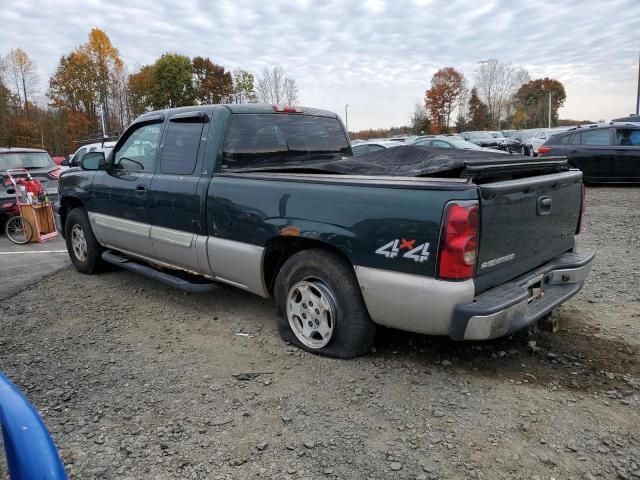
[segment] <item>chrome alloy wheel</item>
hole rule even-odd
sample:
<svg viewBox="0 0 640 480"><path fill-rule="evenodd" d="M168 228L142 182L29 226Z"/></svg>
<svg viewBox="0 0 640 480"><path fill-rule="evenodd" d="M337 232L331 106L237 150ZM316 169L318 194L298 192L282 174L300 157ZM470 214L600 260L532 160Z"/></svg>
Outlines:
<svg viewBox="0 0 640 480"><path fill-rule="evenodd" d="M335 330L335 317L337 311L335 297L329 288L322 282L316 279L310 278L293 284L288 293L286 306L288 321L291 328L298 340L306 346L313 349L321 349L329 343Z"/></svg>
<svg viewBox="0 0 640 480"><path fill-rule="evenodd" d="M84 261L87 257L87 244L84 233L81 226L79 224L75 224L72 228L71 233L71 241L72 247L74 254L79 261Z"/></svg>

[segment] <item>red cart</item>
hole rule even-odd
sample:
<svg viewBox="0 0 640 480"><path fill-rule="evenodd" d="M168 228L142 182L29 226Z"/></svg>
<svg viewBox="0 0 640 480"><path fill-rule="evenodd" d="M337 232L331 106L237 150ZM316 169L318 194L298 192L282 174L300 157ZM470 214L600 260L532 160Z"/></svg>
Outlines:
<svg viewBox="0 0 640 480"><path fill-rule="evenodd" d="M41 183L32 177L26 169L9 169L6 173L7 177L5 184L9 192L15 193L16 203L5 207L6 213L10 217L5 226L5 231L9 240L17 244L25 244L29 242L42 242L56 238L57 234L52 205Z"/></svg>

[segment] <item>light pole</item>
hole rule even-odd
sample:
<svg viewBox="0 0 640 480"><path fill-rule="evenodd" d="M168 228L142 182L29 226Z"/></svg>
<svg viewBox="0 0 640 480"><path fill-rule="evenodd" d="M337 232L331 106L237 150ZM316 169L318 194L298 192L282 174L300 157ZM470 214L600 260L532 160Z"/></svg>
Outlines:
<svg viewBox="0 0 640 480"><path fill-rule="evenodd" d="M548 103L548 127L550 130L551 126L551 102L552 92L549 92Z"/></svg>
<svg viewBox="0 0 640 480"><path fill-rule="evenodd" d="M345 108L345 126L348 134L349 131L348 122L348 110L349 104L346 104L344 108Z"/></svg>

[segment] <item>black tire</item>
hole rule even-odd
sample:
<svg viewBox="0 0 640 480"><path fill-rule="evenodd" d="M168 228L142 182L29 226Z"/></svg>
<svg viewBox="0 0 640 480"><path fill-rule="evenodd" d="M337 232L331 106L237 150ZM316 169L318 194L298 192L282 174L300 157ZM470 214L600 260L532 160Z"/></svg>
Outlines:
<svg viewBox="0 0 640 480"><path fill-rule="evenodd" d="M276 308L276 317L279 333L284 340L307 351L337 358L351 358L368 353L373 344L376 328L369 316L353 269L349 263L337 255L321 249L310 249L294 254L284 263L277 276L274 289ZM301 283L310 282L330 298L333 307L331 316L332 332L326 345L318 346L307 346L294 332L287 313L287 304L290 295L296 292L295 287ZM302 321L300 317L292 316L292 322Z"/></svg>
<svg viewBox="0 0 640 480"><path fill-rule="evenodd" d="M8 219L5 225L5 232L9 240L14 243L20 245L29 243L33 237L34 229L30 222L25 218L19 215L13 216Z"/></svg>
<svg viewBox="0 0 640 480"><path fill-rule="evenodd" d="M101 257L103 249L97 241L93 233L86 211L82 207L77 207L70 211L66 218L65 227L65 237L67 249L71 260L76 269L81 273L90 274L97 273L102 270L105 264ZM86 255L82 256L74 247L74 241L73 236L78 234L74 233L74 229L79 229L83 234L86 246Z"/></svg>

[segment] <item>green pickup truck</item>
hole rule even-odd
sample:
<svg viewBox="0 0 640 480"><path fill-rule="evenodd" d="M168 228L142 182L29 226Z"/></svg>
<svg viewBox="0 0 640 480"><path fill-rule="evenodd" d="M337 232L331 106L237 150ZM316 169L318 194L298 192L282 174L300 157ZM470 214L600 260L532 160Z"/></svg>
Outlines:
<svg viewBox="0 0 640 480"><path fill-rule="evenodd" d="M445 335L457 340L483 340L503 336L533 324L582 289L594 255L575 251L575 235L579 232L584 201L582 175L559 157L539 161L503 155L467 154L461 162L442 149L402 146L355 159L341 120L331 112L307 108L264 105L217 105L179 108L146 113L134 121L107 156L97 151L84 156L80 167L67 170L59 180L60 201L55 206L58 229L65 238L71 260L80 272L90 274L111 263L192 292L208 292L220 281L276 301L276 321L283 339L309 351L347 359L368 352L373 343L377 325L432 335ZM406 157L413 152L432 160L430 168L406 170Z"/></svg>

